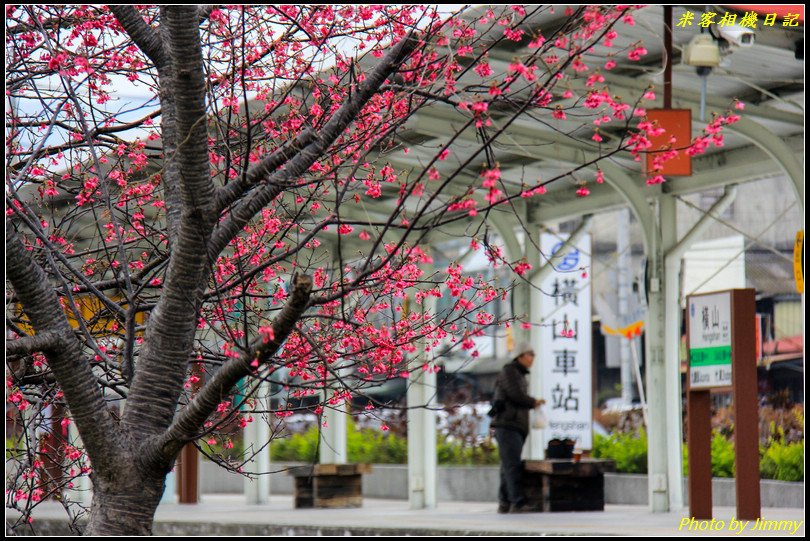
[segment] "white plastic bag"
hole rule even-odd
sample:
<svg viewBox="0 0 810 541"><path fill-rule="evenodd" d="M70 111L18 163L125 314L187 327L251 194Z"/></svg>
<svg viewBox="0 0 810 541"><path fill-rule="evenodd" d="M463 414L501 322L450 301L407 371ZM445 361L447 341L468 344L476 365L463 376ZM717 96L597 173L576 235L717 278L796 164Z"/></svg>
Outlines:
<svg viewBox="0 0 810 541"><path fill-rule="evenodd" d="M532 411L532 418L531 427L534 429L542 429L546 428L548 421L540 406Z"/></svg>

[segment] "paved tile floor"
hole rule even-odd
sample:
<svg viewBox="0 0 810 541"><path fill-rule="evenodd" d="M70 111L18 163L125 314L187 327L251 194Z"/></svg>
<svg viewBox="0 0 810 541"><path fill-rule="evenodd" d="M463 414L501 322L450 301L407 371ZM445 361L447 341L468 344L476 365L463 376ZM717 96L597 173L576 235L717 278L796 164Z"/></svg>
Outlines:
<svg viewBox="0 0 810 541"><path fill-rule="evenodd" d="M441 502L435 510L411 510L405 500L365 499L362 509L293 509L292 496L274 495L267 505L247 505L242 495L205 495L198 505L161 504L156 515L155 533L166 535L463 535L605 535L654 536L710 536L738 534L741 524L736 522L731 530L736 509L724 507L714 508L715 523L701 522L680 525L689 511L653 514L644 506L607 505L604 512L548 513L513 515L496 514L497 503L463 502ZM786 535L805 536L804 509L763 509L762 518L771 522L765 525L786 527L789 521L802 524L794 531L754 529L756 522L746 523L742 535ZM34 513L34 526L61 520L66 514L59 504L45 502ZM7 521L14 516L7 512Z"/></svg>

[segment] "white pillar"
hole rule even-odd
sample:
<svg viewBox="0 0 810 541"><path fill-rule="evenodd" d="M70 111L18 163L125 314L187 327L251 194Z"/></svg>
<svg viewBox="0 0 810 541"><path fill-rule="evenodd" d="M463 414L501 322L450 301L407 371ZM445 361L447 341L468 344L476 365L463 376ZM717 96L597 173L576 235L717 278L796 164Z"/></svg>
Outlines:
<svg viewBox="0 0 810 541"><path fill-rule="evenodd" d="M528 304L528 316L527 320L533 324L528 334L530 345L538 355L529 375L529 385L528 389L529 395L538 398L547 398L542 396L543 383L542 378L542 364L543 360L538 354L542 350L541 327L534 325L540 321L540 309L543 292L539 289L545 273L533 272L529 276L530 286L527 297ZM530 429L527 444L524 450L524 457L529 460L541 460L545 458L544 439L543 430L535 429ZM536 268L541 265L540 246L540 237L541 229L537 226L528 228L534 242L526 242L526 258Z"/></svg>
<svg viewBox="0 0 810 541"><path fill-rule="evenodd" d="M410 509L435 508L437 503L436 490L437 456L436 451L436 416L432 408L437 406L436 395L436 375L433 371L427 372L421 368L425 358L418 358L410 373L407 395L408 447L408 489Z"/></svg>
<svg viewBox="0 0 810 541"><path fill-rule="evenodd" d="M420 341L416 355L409 361L409 375L407 395L408 479L408 496L411 509L435 508L437 504L437 463L436 440L437 377L434 370L424 371L423 366L427 363L433 368L432 356L428 358L424 351L425 343ZM422 314L435 315L435 297L429 296L423 300Z"/></svg>
<svg viewBox="0 0 810 541"><path fill-rule="evenodd" d="M90 505L92 498L92 484L89 475L81 475L72 481L73 487L66 490L65 493L66 499L71 502L78 502L85 505ZM71 446L82 449L83 445L78 430L72 418L68 428L68 438ZM167 478L166 489L160 502L168 502L174 503L172 497L176 500L175 488L173 484L170 487Z"/></svg>
<svg viewBox="0 0 810 541"><path fill-rule="evenodd" d="M334 391L341 388L339 378L346 374L346 370L343 365L336 365L332 367L338 377L333 374L328 375L322 394L322 401L323 411L320 418L319 464L346 464L348 460L347 447L347 421L350 404L343 402L331 405L329 403ZM332 256L332 265L337 279L342 260L338 253L338 245L333 245L331 250Z"/></svg>
<svg viewBox="0 0 810 541"><path fill-rule="evenodd" d="M319 463L324 464L347 464L347 418L348 404L344 403L329 406L328 402L331 397L334 388L330 386L323 391L323 412L320 418L321 420L319 454Z"/></svg>
<svg viewBox="0 0 810 541"><path fill-rule="evenodd" d="M621 325L628 325L629 307L630 283L630 208L624 208L617 213L617 242L616 246L617 260L618 319ZM627 405L631 405L634 394L634 366L635 360L630 349L631 345L629 340L619 338L620 358L621 392L622 401Z"/></svg>
<svg viewBox="0 0 810 541"><path fill-rule="evenodd" d="M655 229L652 233L651 251L648 255L647 273L649 278L647 284L648 310L646 326L646 374L648 402L648 487L649 507L652 512L665 512L669 510L668 485L668 444L676 445L680 449L680 441L674 442L668 441L667 420L667 374L664 356L664 304L667 298L664 294L663 251L661 235L661 217L658 211L655 221ZM670 196L660 196L664 199Z"/></svg>
<svg viewBox="0 0 810 541"><path fill-rule="evenodd" d="M254 421L246 425L243 436L246 453L256 455L245 469L257 475L252 478L244 477L244 492L247 504L263 504L269 502L270 490L270 447L269 443L270 437L270 424L273 416L269 413L270 407L270 392L271 383L264 381L258 385L255 395L256 405L255 410L260 413L253 414Z"/></svg>
<svg viewBox="0 0 810 541"><path fill-rule="evenodd" d="M670 509L677 510L683 508L682 463L682 405L680 359L680 351L681 321L679 280L681 259L667 256L665 260L665 293L664 297L665 325L665 361L667 377L666 398L668 416L667 423L667 438L670 443L668 447L668 480ZM662 243L666 254L677 242L676 200L672 197L662 197L661 202Z"/></svg>
<svg viewBox="0 0 810 541"><path fill-rule="evenodd" d="M163 495L160 501L162 503L176 504L178 500L176 474L175 467L167 475L165 481L165 486Z"/></svg>

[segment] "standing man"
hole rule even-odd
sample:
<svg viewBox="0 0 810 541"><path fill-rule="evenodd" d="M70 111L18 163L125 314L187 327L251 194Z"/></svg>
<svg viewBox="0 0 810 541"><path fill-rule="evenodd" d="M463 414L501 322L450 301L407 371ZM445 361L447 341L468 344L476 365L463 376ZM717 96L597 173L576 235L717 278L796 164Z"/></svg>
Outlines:
<svg viewBox="0 0 810 541"><path fill-rule="evenodd" d="M535 355L528 343L519 343L514 351L517 355L511 362L504 366L496 381L491 424L493 428L498 445L501 463L500 476L499 503L498 513L514 513L535 512L540 510L527 505L522 485L523 467L521 456L523 446L529 431L529 411L545 403L544 399L536 399L527 393L528 383L525 377L533 363Z"/></svg>

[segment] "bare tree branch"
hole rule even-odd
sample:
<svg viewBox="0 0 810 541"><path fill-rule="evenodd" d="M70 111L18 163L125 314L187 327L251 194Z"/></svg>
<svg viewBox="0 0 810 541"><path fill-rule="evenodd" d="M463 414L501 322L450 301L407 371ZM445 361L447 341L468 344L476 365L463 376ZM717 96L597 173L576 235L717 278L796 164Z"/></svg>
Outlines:
<svg viewBox="0 0 810 541"><path fill-rule="evenodd" d="M306 127L295 139L286 143L249 168L244 183L239 179L232 182L220 188L216 194L216 204L217 212L220 212L237 200L248 190L256 184L267 178L304 148L313 142L317 135L313 129Z"/></svg>
<svg viewBox="0 0 810 541"><path fill-rule="evenodd" d="M199 437L200 428L208 417L229 393L239 380L252 373L251 363L257 360L260 365L268 362L294 329L296 323L307 308L313 283L311 277L304 275L295 275L292 282L292 293L282 310L272 323L273 339L267 341L261 336L252 342L249 353L238 358L232 359L219 369L211 380L201 389L190 403L178 416L166 432L149 444L142 455L147 463L152 460L159 464L173 458L184 444Z"/></svg>
<svg viewBox="0 0 810 541"><path fill-rule="evenodd" d="M283 171L271 175L268 179L267 185L256 191L234 209L229 218L219 225L212 237L208 250L210 258L215 259L230 241L259 211L279 194L287 183L303 174L341 134L356 117L362 108L379 89L390 75L397 70L420 43L416 31L410 31L383 59L360 86L325 125L316 139L297 153L289 162Z"/></svg>
<svg viewBox="0 0 810 541"><path fill-rule="evenodd" d="M74 340L63 340L60 347L46 353L49 365L61 384L69 407L88 451L94 454L94 468L104 473L112 472L120 462L121 451L117 446L119 431L109 412L95 377L78 341ZM11 224L6 222L6 236L7 276L18 296L20 303L37 333L53 333L62 337L72 336L72 330L53 288L43 270L31 257Z"/></svg>
<svg viewBox="0 0 810 541"><path fill-rule="evenodd" d="M131 5L110 5L110 9L123 27L132 39L150 60L154 63L156 67L162 67L168 60L158 32L154 29L147 25L135 7Z"/></svg>
<svg viewBox="0 0 810 541"><path fill-rule="evenodd" d="M51 351L60 345L61 337L59 333L55 331L48 330L34 335L11 340L6 342L6 356L28 354L39 351Z"/></svg>

